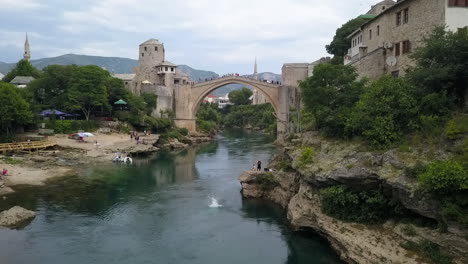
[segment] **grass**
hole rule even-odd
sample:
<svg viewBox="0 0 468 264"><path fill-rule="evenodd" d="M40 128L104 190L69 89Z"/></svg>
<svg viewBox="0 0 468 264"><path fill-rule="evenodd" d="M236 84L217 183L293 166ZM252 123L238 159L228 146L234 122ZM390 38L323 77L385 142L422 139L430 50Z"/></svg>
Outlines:
<svg viewBox="0 0 468 264"><path fill-rule="evenodd" d="M445 133L448 139L457 139L459 135L463 134L468 133L468 115L460 114L461 115L456 115L453 119L447 122L445 129Z"/></svg>

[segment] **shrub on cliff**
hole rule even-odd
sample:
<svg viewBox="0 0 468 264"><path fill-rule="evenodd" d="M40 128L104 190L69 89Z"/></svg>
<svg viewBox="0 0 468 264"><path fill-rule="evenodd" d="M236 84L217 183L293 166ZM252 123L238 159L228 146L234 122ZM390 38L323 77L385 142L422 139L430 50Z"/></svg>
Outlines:
<svg viewBox="0 0 468 264"><path fill-rule="evenodd" d="M393 211L393 207L390 201L379 191L355 191L343 186L334 186L320 190L321 208L322 212L328 215L344 221L348 221L373 224L374 223L379 223L390 217Z"/></svg>
<svg viewBox="0 0 468 264"><path fill-rule="evenodd" d="M304 167L308 164L312 163L315 153L315 149L312 147L303 147L299 159L299 165L300 167Z"/></svg>
<svg viewBox="0 0 468 264"><path fill-rule="evenodd" d="M468 191L468 174L465 168L461 163L454 161L437 161L428 165L424 171L419 176L419 181L424 189L432 193L443 194L451 194L455 192L459 192Z"/></svg>

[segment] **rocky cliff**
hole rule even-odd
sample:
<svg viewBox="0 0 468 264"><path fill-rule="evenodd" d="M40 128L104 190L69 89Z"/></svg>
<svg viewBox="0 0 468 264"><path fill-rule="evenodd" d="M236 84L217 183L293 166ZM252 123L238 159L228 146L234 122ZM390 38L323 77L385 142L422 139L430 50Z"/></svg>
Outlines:
<svg viewBox="0 0 468 264"><path fill-rule="evenodd" d="M468 263L468 250L467 231L451 224L443 233L433 226L417 224L422 221L436 223L439 216L437 202L422 198L418 195L414 177L411 177L411 169L418 164L427 162L435 157L441 158L451 154L443 148L405 151L393 150L383 152L369 151L362 145L358 143L331 141L312 133L292 140L284 148L284 154L271 164L280 171L264 173L246 172L241 175L240 180L244 197L249 198L264 198L274 201L285 208L292 228L297 229L313 230L327 238L330 243L347 263ZM336 185L345 186L358 190L380 190L387 197L396 203L408 215L395 217L389 217L380 223L364 224L348 221L342 221L323 212L320 190ZM301 152L304 146L311 146L314 150L313 161L306 164L301 159ZM290 165L287 169L285 163Z"/></svg>

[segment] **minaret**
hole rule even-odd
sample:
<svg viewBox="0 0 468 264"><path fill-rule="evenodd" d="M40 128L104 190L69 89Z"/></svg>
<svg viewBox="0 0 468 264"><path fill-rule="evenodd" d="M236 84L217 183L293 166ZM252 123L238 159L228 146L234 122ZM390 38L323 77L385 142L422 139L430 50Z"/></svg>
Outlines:
<svg viewBox="0 0 468 264"><path fill-rule="evenodd" d="M26 38L24 46L24 56L23 56L25 60L29 61L31 57L30 51L30 47L27 32L26 34Z"/></svg>
<svg viewBox="0 0 468 264"><path fill-rule="evenodd" d="M257 58L255 57L254 71L253 78L256 80L258 80L258 75L257 62Z"/></svg>

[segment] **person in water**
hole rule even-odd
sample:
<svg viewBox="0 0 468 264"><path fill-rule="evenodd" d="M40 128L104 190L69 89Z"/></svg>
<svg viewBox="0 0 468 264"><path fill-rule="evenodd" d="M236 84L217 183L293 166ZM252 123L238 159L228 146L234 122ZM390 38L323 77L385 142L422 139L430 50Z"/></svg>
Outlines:
<svg viewBox="0 0 468 264"><path fill-rule="evenodd" d="M261 162L260 159L257 163L257 171L261 171Z"/></svg>

